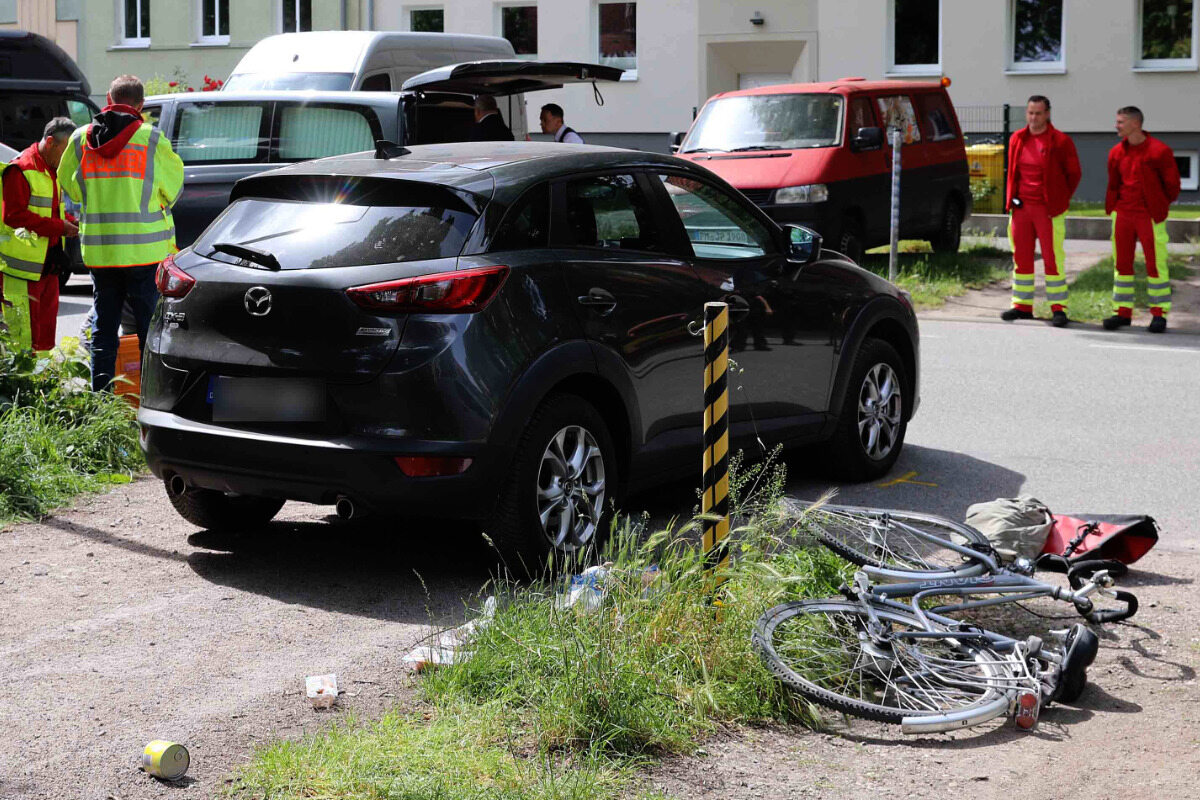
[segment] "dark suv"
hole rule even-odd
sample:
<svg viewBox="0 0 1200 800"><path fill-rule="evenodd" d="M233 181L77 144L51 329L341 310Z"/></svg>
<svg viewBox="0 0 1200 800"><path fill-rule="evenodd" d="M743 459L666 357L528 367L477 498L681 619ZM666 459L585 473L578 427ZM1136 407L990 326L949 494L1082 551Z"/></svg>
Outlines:
<svg viewBox="0 0 1200 800"><path fill-rule="evenodd" d="M819 252L819 240L803 228L782 228L711 172L680 159L599 147L516 142L415 146L307 162L241 180L227 209L191 247L160 265L157 309L142 373L141 433L148 462L184 518L206 528L245 527L269 521L286 499L336 505L342 517L369 510L481 520L510 563L575 552L595 540L602 514L630 491L697 472L700 463L703 347L696 331L706 302L724 299L732 308L731 346L740 369L729 412L732 442L829 443L830 466L847 478L868 479L886 472L899 454L918 395L918 335L915 315L906 293L834 254Z"/></svg>

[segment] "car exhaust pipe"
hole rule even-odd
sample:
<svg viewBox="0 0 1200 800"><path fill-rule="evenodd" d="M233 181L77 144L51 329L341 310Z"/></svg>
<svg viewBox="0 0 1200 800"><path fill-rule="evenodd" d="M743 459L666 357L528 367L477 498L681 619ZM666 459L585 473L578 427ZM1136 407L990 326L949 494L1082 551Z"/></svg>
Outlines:
<svg viewBox="0 0 1200 800"><path fill-rule="evenodd" d="M187 483L180 474L173 474L167 482L167 490L172 497L178 497L184 494L187 489Z"/></svg>
<svg viewBox="0 0 1200 800"><path fill-rule="evenodd" d="M353 500L345 496L339 496L335 502L335 510L339 519L347 521L357 518L361 516L361 512L357 507Z"/></svg>

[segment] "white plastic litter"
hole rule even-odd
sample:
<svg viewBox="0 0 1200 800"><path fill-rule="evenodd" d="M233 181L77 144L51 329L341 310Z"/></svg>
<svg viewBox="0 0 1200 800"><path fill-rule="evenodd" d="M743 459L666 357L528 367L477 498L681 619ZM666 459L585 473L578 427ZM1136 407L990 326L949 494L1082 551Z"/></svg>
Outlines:
<svg viewBox="0 0 1200 800"><path fill-rule="evenodd" d="M311 676L306 677L306 694L314 708L328 708L333 706L338 694L336 675L330 673L329 675Z"/></svg>
<svg viewBox="0 0 1200 800"><path fill-rule="evenodd" d="M403 657L403 662L410 664L419 672L433 666L457 663L469 657L468 644L475 632L488 624L494 618L496 607L495 596L489 596L486 600L480 616L452 629L436 634L431 644L419 646Z"/></svg>
<svg viewBox="0 0 1200 800"><path fill-rule="evenodd" d="M603 566L594 566L588 568L578 575L572 576L566 590L555 598L554 604L556 608L561 609L573 607L580 605L582 610L586 613L592 612L599 608L603 601L605 592L604 580L607 575L607 569Z"/></svg>

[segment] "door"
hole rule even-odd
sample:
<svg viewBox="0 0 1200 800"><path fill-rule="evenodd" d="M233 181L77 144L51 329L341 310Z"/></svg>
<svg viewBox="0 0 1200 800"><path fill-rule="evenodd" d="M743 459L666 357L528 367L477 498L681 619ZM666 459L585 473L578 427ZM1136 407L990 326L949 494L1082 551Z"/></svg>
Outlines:
<svg viewBox="0 0 1200 800"><path fill-rule="evenodd" d="M713 293L683 258L678 257L643 181L629 173L590 175L556 184L552 234L561 254L561 266L573 307L586 336L595 346L617 356L635 388L646 441L690 427L698 434L702 418L703 341L688 332L688 323L702 319L703 304Z"/></svg>
<svg viewBox="0 0 1200 800"><path fill-rule="evenodd" d="M731 402L752 408L755 420L798 416L825 411L833 360L832 313L828 284L818 271L803 268L788 261L779 243L777 229L763 220L745 199L688 175L661 172L658 177L685 235L683 242L696 269L708 287L710 298L731 303L731 354L740 367L737 380L730 383L744 386L745 397L731 396Z"/></svg>

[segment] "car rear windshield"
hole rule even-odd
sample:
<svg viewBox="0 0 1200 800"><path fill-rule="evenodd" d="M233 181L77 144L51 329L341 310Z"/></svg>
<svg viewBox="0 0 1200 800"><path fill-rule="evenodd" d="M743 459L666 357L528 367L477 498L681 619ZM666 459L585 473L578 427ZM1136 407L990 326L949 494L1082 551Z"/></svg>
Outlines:
<svg viewBox="0 0 1200 800"><path fill-rule="evenodd" d="M234 202L212 224L194 245L193 250L200 255L226 261L238 259L215 249L218 244L240 245L271 253L283 270L292 270L371 265L458 256L476 217L467 211L425 206L375 206L334 203L314 203L276 199L244 198Z"/></svg>
<svg viewBox="0 0 1200 800"><path fill-rule="evenodd" d="M724 98L708 103L704 108L682 148L683 152L795 149L836 146L841 139L842 98L836 95L818 94L765 94Z"/></svg>
<svg viewBox="0 0 1200 800"><path fill-rule="evenodd" d="M229 91L308 90L337 91L350 90L353 80L353 73L323 73L281 72L279 73L244 73L230 76L222 88Z"/></svg>

